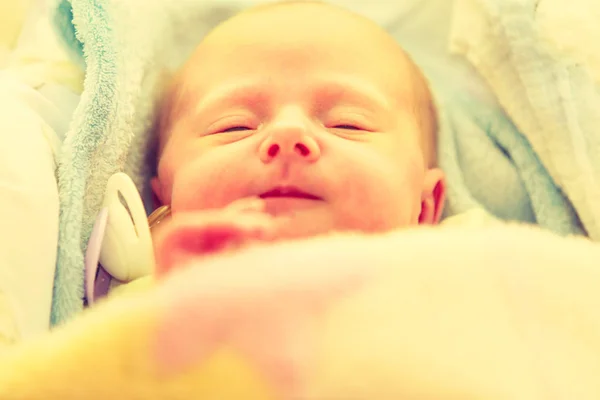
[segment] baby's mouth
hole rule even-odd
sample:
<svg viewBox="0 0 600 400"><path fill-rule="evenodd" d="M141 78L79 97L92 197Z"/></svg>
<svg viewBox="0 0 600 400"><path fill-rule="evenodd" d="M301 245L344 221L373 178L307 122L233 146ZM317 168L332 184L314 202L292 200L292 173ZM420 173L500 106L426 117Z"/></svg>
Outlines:
<svg viewBox="0 0 600 400"><path fill-rule="evenodd" d="M275 216L296 216L305 211L311 210L323 203L323 199L316 195L291 186L276 186L258 196L265 201L265 211L269 214Z"/></svg>
<svg viewBox="0 0 600 400"><path fill-rule="evenodd" d="M290 186L278 186L266 192L262 193L259 197L263 199L279 198L303 199L308 200L323 200L322 198L313 194L306 192L294 187Z"/></svg>

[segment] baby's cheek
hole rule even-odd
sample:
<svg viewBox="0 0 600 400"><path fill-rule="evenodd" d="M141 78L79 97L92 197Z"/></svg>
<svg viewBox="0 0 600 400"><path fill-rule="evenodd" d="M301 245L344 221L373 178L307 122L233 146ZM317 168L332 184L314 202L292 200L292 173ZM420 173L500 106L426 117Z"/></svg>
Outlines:
<svg viewBox="0 0 600 400"><path fill-rule="evenodd" d="M244 175L240 175L238 171L239 180L235 179L236 168L230 163L223 164L210 162L210 160L197 160L181 167L176 173L172 193L172 208L174 212L183 211L190 211L224 207L233 201L239 198L243 187L242 183Z"/></svg>
<svg viewBox="0 0 600 400"><path fill-rule="evenodd" d="M418 177L415 169L407 161L401 162L380 156L373 156L359 163L355 163L351 166L347 167L340 185L341 200L340 205L339 224L346 224L350 228L373 232L384 231L416 223L418 215L419 201L421 195Z"/></svg>

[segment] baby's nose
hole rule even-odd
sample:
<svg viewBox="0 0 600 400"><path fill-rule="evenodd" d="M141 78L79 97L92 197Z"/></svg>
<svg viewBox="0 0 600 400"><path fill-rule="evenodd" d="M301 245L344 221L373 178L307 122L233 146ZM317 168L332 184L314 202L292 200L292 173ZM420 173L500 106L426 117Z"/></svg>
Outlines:
<svg viewBox="0 0 600 400"><path fill-rule="evenodd" d="M309 162L315 162L320 156L320 148L314 137L310 133L310 129L306 123L292 121L278 124L271 128L268 136L261 145L259 151L262 162L269 162L279 158L293 158Z"/></svg>

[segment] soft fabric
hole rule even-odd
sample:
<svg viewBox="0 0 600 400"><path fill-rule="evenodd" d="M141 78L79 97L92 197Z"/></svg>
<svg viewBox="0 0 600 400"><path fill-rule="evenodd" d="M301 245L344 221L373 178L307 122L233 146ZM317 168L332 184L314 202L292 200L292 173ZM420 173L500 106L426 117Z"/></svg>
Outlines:
<svg viewBox="0 0 600 400"><path fill-rule="evenodd" d="M239 10L261 1L127 0L61 0L57 2L55 22L65 43L78 64L87 68L83 95L64 144L59 170L59 187L61 199L60 233L52 319L55 324L68 319L83 309L83 254L96 216L99 210L107 180L115 172L124 171L132 177L146 201L147 207L151 207L148 179L152 168L152 131L155 101L160 94L162 79L179 66L208 30ZM337 0L333 3L347 6L372 18L383 26L404 45L423 68L432 82L441 113L440 164L449 175L447 216L482 207L503 219L535 222L560 234L581 233L578 220L566 198L556 186L527 141L510 122L489 91L477 78L464 60L457 60L448 55L444 43L451 28L438 17L450 14L452 3L445 0L409 1L397 6L393 1L366 7L366 2Z"/></svg>
<svg viewBox="0 0 600 400"><path fill-rule="evenodd" d="M5 71L0 71L0 269L0 343L26 339L45 332L49 329L50 314L56 257L56 245L58 237L58 219L59 205L57 184L55 176L56 160L60 146L59 132L68 125L68 116L64 116L49 100Z"/></svg>
<svg viewBox="0 0 600 400"><path fill-rule="evenodd" d="M0 292L0 358L3 351L17 343L20 338L20 332L15 319L15 311L13 302L9 300L8 296L2 292Z"/></svg>
<svg viewBox="0 0 600 400"><path fill-rule="evenodd" d="M439 163L446 174L448 197L446 215L454 215L476 207L484 207L498 217L508 220L516 220L535 223L549 230L563 235L576 234L583 234L578 217L569 201L555 184L528 141L515 127L500 109L490 110L487 105L456 91L454 94L440 93L438 98L441 124L439 139Z"/></svg>
<svg viewBox="0 0 600 400"><path fill-rule="evenodd" d="M26 0L25 3L30 3L26 15L20 28L18 37L6 60L5 69L16 76L30 87L39 90L46 85L51 84L63 86L70 91L79 94L82 90L84 68L74 64L62 45L52 23L51 15L55 14L55 0ZM73 108L71 104L62 105L59 97L55 102L61 111L71 112Z"/></svg>
<svg viewBox="0 0 600 400"><path fill-rule="evenodd" d="M77 89L83 71L74 67L60 46L48 16L45 0L11 0L0 3L0 54L0 68L0 178L0 239L0 347L46 333L49 329L58 235L58 192L55 174L62 140L68 128L72 112L78 101Z"/></svg>
<svg viewBox="0 0 600 400"><path fill-rule="evenodd" d="M597 288L600 277L600 247L585 238L562 238L536 228L503 225L484 228L421 228L380 236L335 236L249 249L230 255L190 262L150 290L114 297L46 336L14 348L0 359L0 396L3 400L90 399L337 399L460 399L597 400L600 396L600 292Z"/></svg>
<svg viewBox="0 0 600 400"><path fill-rule="evenodd" d="M511 118L530 143L552 178L572 202L588 234L595 240L600 239L600 137L600 43L595 38L600 37L600 2L581 0L566 1L556 0L499 1L495 0L456 0L451 41L452 50L466 57L486 80Z"/></svg>
<svg viewBox="0 0 600 400"><path fill-rule="evenodd" d="M503 223L501 220L495 217L485 210L480 208L471 208L469 211L446 218L439 224L444 227L484 227L495 226Z"/></svg>
<svg viewBox="0 0 600 400"><path fill-rule="evenodd" d="M0 3L0 68L4 67L5 64L9 58L9 56L15 46L23 24L31 5L31 0L6 0L1 2Z"/></svg>

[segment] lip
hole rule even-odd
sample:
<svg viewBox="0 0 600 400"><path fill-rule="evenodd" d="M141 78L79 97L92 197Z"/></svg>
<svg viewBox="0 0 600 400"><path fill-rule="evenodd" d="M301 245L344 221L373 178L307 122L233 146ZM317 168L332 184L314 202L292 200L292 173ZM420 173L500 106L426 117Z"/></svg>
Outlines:
<svg viewBox="0 0 600 400"><path fill-rule="evenodd" d="M259 197L263 199L274 198L292 198L296 199L317 200L322 200L322 198L313 194L292 186L277 186L259 195Z"/></svg>

